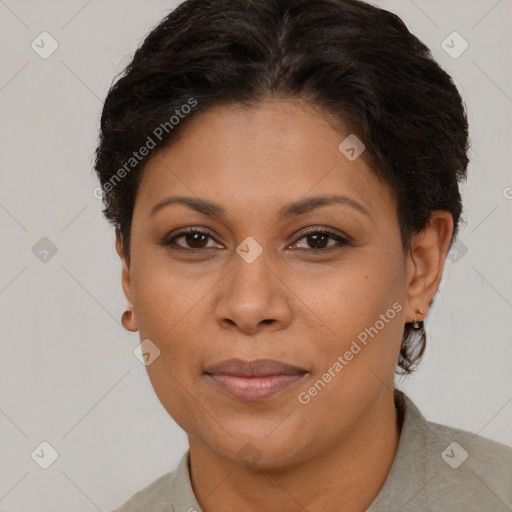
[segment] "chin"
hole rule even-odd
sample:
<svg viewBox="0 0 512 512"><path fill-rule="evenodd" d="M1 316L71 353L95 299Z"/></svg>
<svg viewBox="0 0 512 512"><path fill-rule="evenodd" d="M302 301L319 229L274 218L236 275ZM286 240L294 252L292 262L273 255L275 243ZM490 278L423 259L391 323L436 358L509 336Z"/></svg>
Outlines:
<svg viewBox="0 0 512 512"><path fill-rule="evenodd" d="M258 429L250 428L245 429L239 428L238 430L228 423L224 424L230 435L220 427L214 431L210 430L193 436L210 451L238 465L253 469L265 469L278 468L299 462L303 458L311 456L312 443L306 439L300 441L300 432L283 431L278 427L279 423L273 422L273 426Z"/></svg>

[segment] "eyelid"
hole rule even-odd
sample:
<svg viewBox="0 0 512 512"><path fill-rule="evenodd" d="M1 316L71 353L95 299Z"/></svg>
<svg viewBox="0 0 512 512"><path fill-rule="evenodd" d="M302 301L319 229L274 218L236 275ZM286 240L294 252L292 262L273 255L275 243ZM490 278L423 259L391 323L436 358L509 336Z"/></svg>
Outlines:
<svg viewBox="0 0 512 512"><path fill-rule="evenodd" d="M341 231L336 229L324 226L312 226L307 228L306 228L300 232L296 235L299 239L311 233L323 233L327 235L334 235L340 238L342 238L349 242L351 241L350 237Z"/></svg>
<svg viewBox="0 0 512 512"><path fill-rule="evenodd" d="M321 226L313 226L303 230L298 234L296 235L295 240L292 244L293 245L297 244L301 240L311 234L317 233L322 234L335 241L336 243L330 246L318 249L312 248L306 248L294 249L294 250L316 253L326 253L335 249L345 246L353 245L351 238L344 234L344 233L329 227Z"/></svg>
<svg viewBox="0 0 512 512"><path fill-rule="evenodd" d="M200 234L208 236L212 240L216 243L219 244L215 237L205 228L199 227L190 226L190 227L183 228L172 232L170 235L165 236L161 243L162 245L167 246L171 246L175 244L175 240L180 237L186 235L190 233L195 234ZM177 245L177 250L182 249L182 250L195 252L208 250L213 248L206 248L200 249L188 248Z"/></svg>

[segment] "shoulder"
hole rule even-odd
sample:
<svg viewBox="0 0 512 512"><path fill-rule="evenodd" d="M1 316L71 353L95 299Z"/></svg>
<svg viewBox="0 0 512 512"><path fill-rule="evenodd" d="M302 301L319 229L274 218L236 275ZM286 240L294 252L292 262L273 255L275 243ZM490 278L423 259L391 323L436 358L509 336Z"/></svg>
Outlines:
<svg viewBox="0 0 512 512"><path fill-rule="evenodd" d="M449 510L453 509L471 511L491 510L495 511L512 509L512 448L479 435L460 429L428 421L424 418L416 407L408 399L407 413L414 424L416 436L422 440L414 443L415 449L414 456L425 460L426 502L435 510Z"/></svg>
<svg viewBox="0 0 512 512"><path fill-rule="evenodd" d="M142 510L146 510L154 512L169 512L171 505L172 507L171 488L170 483L175 471L172 471L160 477L144 488L136 493L128 500L123 504L111 512L139 512Z"/></svg>
<svg viewBox="0 0 512 512"><path fill-rule="evenodd" d="M460 454L460 462L462 463L466 460L473 464L474 468L482 468L486 470L490 473L497 472L502 475L505 469L509 469L508 477L512 478L512 448L508 446L479 435L463 430L431 422L426 422L433 435L430 439L431 443L441 444L443 446L446 441L453 439L454 446L443 455L443 459L452 457L456 458L458 449ZM457 445L464 449L464 451L460 450ZM453 464L458 465L458 460Z"/></svg>
<svg viewBox="0 0 512 512"><path fill-rule="evenodd" d="M432 470L438 469L447 480L442 487L448 489L464 489L474 496L490 496L494 494L496 498L501 499L508 507L512 507L512 448L500 443L467 431L427 421L426 423L429 454L435 455L436 463L430 460Z"/></svg>

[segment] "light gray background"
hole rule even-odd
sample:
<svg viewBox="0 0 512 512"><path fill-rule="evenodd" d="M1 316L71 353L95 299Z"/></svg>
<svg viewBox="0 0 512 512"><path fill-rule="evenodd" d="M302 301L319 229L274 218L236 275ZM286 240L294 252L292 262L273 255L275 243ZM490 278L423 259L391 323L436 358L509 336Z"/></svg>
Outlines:
<svg viewBox="0 0 512 512"><path fill-rule="evenodd" d="M169 1L42 1L0 0L0 45L2 56L0 83L2 185L0 195L2 269L0 280L2 351L0 374L0 511L109 511L158 477L173 469L188 445L185 434L166 413L152 390L144 366L132 355L139 336L125 331L119 321L125 305L120 283L120 265L114 250L114 232L101 217L101 203L92 194L97 185L92 166L102 102L115 75L122 70L146 34L176 3ZM430 342L422 365L413 378L400 383L430 420L472 431L512 446L512 346L510 321L512 304L512 262L511 89L510 54L512 0L434 1L389 0L376 3L399 14L413 32L429 46L442 66L453 76L469 108L472 148L468 182L463 189L466 225L461 226L459 252L451 254L436 303L427 322ZM49 32L60 46L48 59L42 59L30 46L43 30ZM42 469L30 456L42 441L48 441L60 455L48 469ZM441 48L441 42L455 30L469 43L469 48L455 60ZM57 246L57 253L44 264L31 249L44 236Z"/></svg>

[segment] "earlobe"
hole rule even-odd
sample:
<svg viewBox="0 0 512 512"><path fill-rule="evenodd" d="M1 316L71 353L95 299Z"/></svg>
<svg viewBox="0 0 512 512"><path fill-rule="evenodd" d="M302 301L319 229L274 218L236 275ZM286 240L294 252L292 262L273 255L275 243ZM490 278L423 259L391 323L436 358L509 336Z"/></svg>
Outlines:
<svg viewBox="0 0 512 512"><path fill-rule="evenodd" d="M446 211L435 211L431 215L426 227L421 232L414 236L411 242L411 250L408 257L410 271L408 275L407 292L406 317L408 322L412 322L416 319L422 321L428 314L428 310L438 289L442 276L446 256L450 246L453 229L453 219L450 213ZM423 314L418 315L419 310Z"/></svg>
<svg viewBox="0 0 512 512"><path fill-rule="evenodd" d="M121 318L121 322L124 328L129 331L132 332L136 332L138 329L136 322L135 317L134 311L131 309L127 309L123 314Z"/></svg>

